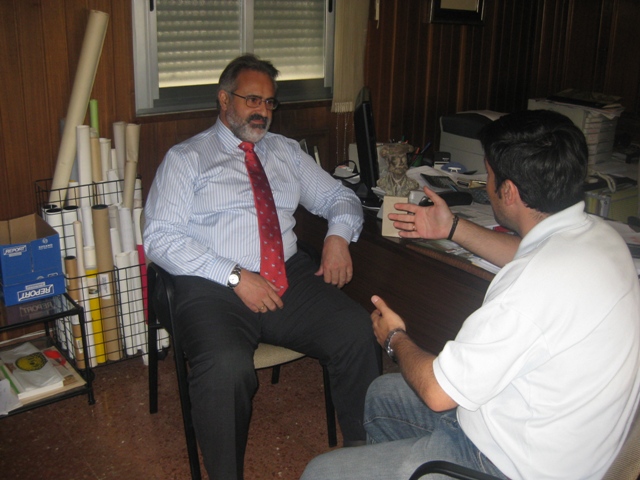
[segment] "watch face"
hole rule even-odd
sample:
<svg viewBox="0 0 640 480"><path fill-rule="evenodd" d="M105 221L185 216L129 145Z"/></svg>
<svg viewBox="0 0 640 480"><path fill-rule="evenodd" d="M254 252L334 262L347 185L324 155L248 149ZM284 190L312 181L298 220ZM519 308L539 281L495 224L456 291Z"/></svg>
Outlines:
<svg viewBox="0 0 640 480"><path fill-rule="evenodd" d="M240 276L236 273L232 273L229 277L228 281L231 286L237 286L240 280Z"/></svg>

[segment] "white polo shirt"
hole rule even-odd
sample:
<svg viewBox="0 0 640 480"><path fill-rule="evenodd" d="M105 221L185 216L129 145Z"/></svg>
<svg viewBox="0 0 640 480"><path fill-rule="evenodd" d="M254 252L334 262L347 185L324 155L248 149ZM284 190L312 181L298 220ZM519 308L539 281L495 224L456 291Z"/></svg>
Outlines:
<svg viewBox="0 0 640 480"><path fill-rule="evenodd" d="M638 402L640 386L640 285L628 249L619 235L602 220L584 213L581 202L542 221L523 238L515 258L499 272L489 287L482 307L467 318L455 340L448 342L434 364L436 378L443 389L459 404L458 417L464 432L485 455L506 475L514 479L600 479L619 450Z"/></svg>

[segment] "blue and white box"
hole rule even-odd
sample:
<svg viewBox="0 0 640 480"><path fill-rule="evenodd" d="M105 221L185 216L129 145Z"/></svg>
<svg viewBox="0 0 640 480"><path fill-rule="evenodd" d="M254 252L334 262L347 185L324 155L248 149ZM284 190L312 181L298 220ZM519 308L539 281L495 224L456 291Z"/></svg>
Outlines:
<svg viewBox="0 0 640 480"><path fill-rule="evenodd" d="M66 283L62 268L60 241L59 234L38 215L33 214L0 222L0 282L3 299L6 306L10 306L34 300L62 294L66 292Z"/></svg>

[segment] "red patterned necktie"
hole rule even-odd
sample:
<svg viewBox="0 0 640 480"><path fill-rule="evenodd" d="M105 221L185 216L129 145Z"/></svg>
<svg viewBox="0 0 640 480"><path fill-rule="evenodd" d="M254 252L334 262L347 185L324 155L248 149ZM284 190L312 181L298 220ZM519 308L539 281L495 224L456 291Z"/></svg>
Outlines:
<svg viewBox="0 0 640 480"><path fill-rule="evenodd" d="M280 227L274 200L268 180L257 155L254 151L254 144L249 142L242 142L239 146L245 153L245 162L252 187L257 214L261 246L261 261L260 274L279 288L278 295L282 296L288 287L288 283L286 275L283 246Z"/></svg>

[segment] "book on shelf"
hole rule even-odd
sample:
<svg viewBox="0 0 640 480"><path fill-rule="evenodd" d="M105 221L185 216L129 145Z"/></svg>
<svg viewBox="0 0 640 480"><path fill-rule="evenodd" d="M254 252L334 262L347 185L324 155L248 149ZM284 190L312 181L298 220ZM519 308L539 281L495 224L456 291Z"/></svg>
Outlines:
<svg viewBox="0 0 640 480"><path fill-rule="evenodd" d="M0 372L8 381L21 402L35 396L39 396L64 387L64 378L44 353L30 342L26 342L14 347L0 351Z"/></svg>

